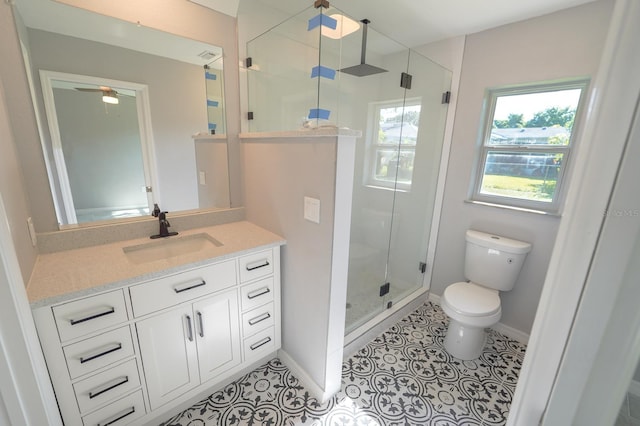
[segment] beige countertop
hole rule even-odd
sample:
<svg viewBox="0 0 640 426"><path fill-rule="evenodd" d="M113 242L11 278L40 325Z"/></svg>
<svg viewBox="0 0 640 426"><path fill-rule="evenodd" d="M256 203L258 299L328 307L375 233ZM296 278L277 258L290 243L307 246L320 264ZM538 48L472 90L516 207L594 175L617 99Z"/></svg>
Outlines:
<svg viewBox="0 0 640 426"><path fill-rule="evenodd" d="M246 221L225 224L188 230L180 233L177 237L206 233L223 244L219 247L206 248L199 251L159 260L136 264L131 262L124 253L123 248L148 243L153 240L146 237L89 247L39 255L27 288L27 293L32 308L37 308L141 281L156 278L168 274L175 273L223 260L253 249L274 247L286 243L283 238Z"/></svg>

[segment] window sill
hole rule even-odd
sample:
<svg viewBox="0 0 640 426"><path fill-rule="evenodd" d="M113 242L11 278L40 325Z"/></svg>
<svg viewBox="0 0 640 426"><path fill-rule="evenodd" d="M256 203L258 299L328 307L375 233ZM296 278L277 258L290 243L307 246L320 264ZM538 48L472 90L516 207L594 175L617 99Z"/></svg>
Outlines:
<svg viewBox="0 0 640 426"><path fill-rule="evenodd" d="M410 189L397 188L371 184L364 184L365 187L371 189L378 190L393 191L403 193L409 193Z"/></svg>
<svg viewBox="0 0 640 426"><path fill-rule="evenodd" d="M559 217L563 216L559 213L520 207L506 205L482 201L465 199L464 202L466 203L485 206L516 211L520 212L529 213L554 217Z"/></svg>

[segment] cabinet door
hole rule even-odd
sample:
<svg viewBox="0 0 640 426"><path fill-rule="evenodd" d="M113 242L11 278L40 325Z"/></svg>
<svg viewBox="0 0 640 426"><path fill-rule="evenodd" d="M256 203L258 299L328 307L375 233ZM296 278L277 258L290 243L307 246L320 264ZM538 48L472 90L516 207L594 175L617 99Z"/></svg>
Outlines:
<svg viewBox="0 0 640 426"><path fill-rule="evenodd" d="M201 378L202 382L213 378L223 372L241 363L239 310L238 309L237 290L231 290L193 304L193 309L195 317L197 336L197 348Z"/></svg>
<svg viewBox="0 0 640 426"><path fill-rule="evenodd" d="M191 304L185 304L156 316L140 321L136 324L138 335L143 366L145 373L151 408L156 409L199 384L199 379L194 325Z"/></svg>

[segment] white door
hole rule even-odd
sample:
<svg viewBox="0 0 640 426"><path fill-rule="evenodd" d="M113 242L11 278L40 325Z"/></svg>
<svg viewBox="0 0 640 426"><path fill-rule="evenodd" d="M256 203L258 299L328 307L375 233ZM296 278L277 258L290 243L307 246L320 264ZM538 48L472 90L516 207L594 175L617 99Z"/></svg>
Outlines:
<svg viewBox="0 0 640 426"><path fill-rule="evenodd" d="M136 324L141 353L148 390L151 408L156 409L191 389L199 384L199 378L196 347L196 333L191 304L183 304L176 308L153 317L141 321Z"/></svg>
<svg viewBox="0 0 640 426"><path fill-rule="evenodd" d="M237 365L241 362L239 319L237 291L234 289L198 302L193 305L193 309L196 326L197 342L197 348L201 379L204 382Z"/></svg>

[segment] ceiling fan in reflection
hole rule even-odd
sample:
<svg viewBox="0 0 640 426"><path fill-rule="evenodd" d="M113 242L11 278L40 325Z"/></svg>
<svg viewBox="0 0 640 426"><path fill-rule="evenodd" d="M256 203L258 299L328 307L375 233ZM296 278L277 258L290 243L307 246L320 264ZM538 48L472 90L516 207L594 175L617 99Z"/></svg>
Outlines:
<svg viewBox="0 0 640 426"><path fill-rule="evenodd" d="M102 92L102 101L106 103L113 104L118 104L119 102L118 96L131 96L126 94L120 93L110 87L106 86L101 86L98 88L81 88L75 87L74 89L79 91L88 92Z"/></svg>

